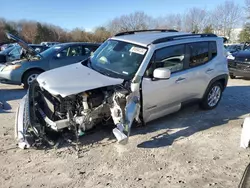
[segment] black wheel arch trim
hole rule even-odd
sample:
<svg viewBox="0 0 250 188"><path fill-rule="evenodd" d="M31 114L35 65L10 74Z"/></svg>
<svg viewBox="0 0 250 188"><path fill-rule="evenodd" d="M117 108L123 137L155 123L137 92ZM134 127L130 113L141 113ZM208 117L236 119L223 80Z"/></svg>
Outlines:
<svg viewBox="0 0 250 188"><path fill-rule="evenodd" d="M208 93L210 86L211 88L211 85L218 81L223 79L224 81L225 79L225 84L223 86L223 90L222 90L223 92L226 87L228 82L228 79L229 75L227 74L223 74L218 76L217 76L210 81L203 96L204 99L204 96Z"/></svg>

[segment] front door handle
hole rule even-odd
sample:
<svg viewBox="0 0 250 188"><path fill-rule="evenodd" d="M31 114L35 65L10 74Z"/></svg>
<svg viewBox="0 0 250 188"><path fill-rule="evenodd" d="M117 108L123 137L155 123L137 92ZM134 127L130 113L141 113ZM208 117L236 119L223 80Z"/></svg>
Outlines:
<svg viewBox="0 0 250 188"><path fill-rule="evenodd" d="M187 79L185 78L180 77L174 82L179 83L183 81Z"/></svg>
<svg viewBox="0 0 250 188"><path fill-rule="evenodd" d="M209 68L209 69L206 70L206 73L208 73L214 70L214 69Z"/></svg>

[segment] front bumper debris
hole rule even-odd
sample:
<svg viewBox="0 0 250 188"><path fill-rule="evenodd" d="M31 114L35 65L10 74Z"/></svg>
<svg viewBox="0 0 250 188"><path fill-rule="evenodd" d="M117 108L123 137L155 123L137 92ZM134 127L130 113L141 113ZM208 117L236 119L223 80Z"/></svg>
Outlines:
<svg viewBox="0 0 250 188"><path fill-rule="evenodd" d="M15 126L15 138L16 138L18 143L18 147L22 149L29 148L30 146L30 145L27 140L25 134L26 136L28 126L29 124L29 114L28 109L29 111L28 100L28 95L25 95L22 99L20 103L16 113Z"/></svg>
<svg viewBox="0 0 250 188"><path fill-rule="evenodd" d="M138 120L140 111L140 105L139 100L137 96L133 96L126 106L125 113L125 120L124 122L117 125L117 126L118 127L113 129L113 133L115 136L119 144L123 144L123 145L128 143L128 139L130 134L131 128L134 121L134 119Z"/></svg>

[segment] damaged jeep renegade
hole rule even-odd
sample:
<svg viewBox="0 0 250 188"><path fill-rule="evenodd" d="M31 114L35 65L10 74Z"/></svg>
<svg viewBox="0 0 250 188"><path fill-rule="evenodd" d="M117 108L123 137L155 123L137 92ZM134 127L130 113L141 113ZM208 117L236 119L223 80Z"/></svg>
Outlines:
<svg viewBox="0 0 250 188"><path fill-rule="evenodd" d="M48 131L60 132L66 129L74 131L76 135L80 136L97 125L101 125L105 121L112 120L115 126L113 133L120 144L127 144L132 124L136 123L143 124L179 110L184 103L197 100L203 109L213 109L218 105L228 80L228 69L226 57L223 48L223 39L213 34L194 34L179 32L172 30L141 30L120 33L104 42L94 53L91 57L78 63L48 71L43 73L31 84L27 93L22 100L17 111L15 124L18 143L20 148L27 148L34 145L37 140L46 140Z"/></svg>

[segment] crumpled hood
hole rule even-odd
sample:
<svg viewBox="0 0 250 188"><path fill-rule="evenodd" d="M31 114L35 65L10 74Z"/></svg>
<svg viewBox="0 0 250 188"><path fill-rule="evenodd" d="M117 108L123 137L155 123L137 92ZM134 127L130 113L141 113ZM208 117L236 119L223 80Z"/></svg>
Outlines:
<svg viewBox="0 0 250 188"><path fill-rule="evenodd" d="M45 72L38 76L37 79L39 85L49 92L54 95L60 95L64 97L71 95L80 93L89 90L102 87L121 84L123 81L123 79L112 78L99 73L85 66L80 63L75 63L77 64L74 64L55 69Z"/></svg>

